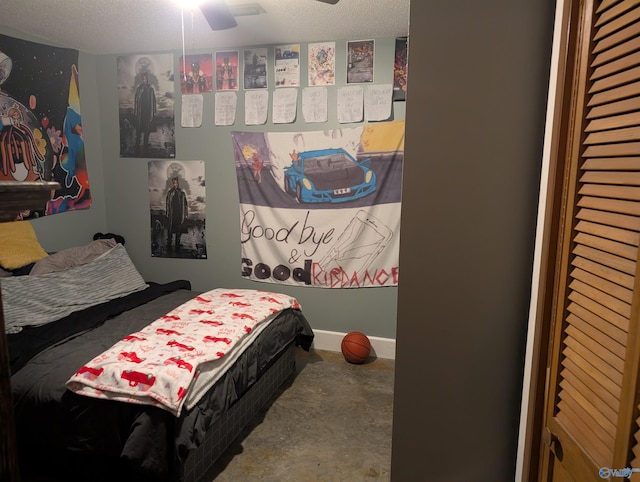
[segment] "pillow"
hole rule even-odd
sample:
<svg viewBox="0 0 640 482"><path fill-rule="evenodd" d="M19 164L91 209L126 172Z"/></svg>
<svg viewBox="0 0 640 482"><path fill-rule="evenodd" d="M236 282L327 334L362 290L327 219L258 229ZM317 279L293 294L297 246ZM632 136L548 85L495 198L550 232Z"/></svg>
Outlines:
<svg viewBox="0 0 640 482"><path fill-rule="evenodd" d="M113 239L101 239L93 241L86 245L74 247L59 251L40 260L35 263L29 274L34 275L63 271L69 269L86 264L107 252L116 246L117 242Z"/></svg>
<svg viewBox="0 0 640 482"><path fill-rule="evenodd" d="M35 262L46 257L49 254L43 249L38 240L34 229L29 221L18 221L16 222L10 222L0 223L0 266L6 270L14 270Z"/></svg>
<svg viewBox="0 0 640 482"><path fill-rule="evenodd" d="M43 274L39 276L13 276L0 279L6 333L18 333L26 326L39 326L56 321L70 314L144 289L149 287L135 267L123 245L117 244L114 248L90 262L77 267L59 272Z"/></svg>

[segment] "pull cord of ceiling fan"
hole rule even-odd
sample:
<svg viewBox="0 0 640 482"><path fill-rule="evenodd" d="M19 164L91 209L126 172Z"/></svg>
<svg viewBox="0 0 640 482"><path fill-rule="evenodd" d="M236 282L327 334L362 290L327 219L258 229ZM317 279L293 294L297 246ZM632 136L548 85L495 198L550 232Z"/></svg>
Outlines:
<svg viewBox="0 0 640 482"><path fill-rule="evenodd" d="M186 83L187 77L186 61L185 40L184 12L184 6L181 9L181 16L182 38L182 50L183 72L183 76ZM191 27L192 45L191 50L193 51L195 47L194 46L195 39L194 32L194 15L192 9L191 14Z"/></svg>
<svg viewBox="0 0 640 482"><path fill-rule="evenodd" d="M182 7L181 10L181 15L182 37L182 52L183 70L183 74L185 82L186 82L187 78L186 61L185 48L185 39L184 18L184 7Z"/></svg>

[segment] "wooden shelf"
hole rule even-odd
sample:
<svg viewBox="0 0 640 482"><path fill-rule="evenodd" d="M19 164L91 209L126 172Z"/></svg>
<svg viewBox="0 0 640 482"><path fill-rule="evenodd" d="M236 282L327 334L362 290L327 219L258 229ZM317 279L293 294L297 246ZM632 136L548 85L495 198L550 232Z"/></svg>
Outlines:
<svg viewBox="0 0 640 482"><path fill-rule="evenodd" d="M2 430L0 430L0 480L4 482L16 482L20 480L15 431L14 411L12 398L10 366L0 292L0 420L2 420ZM0 222L13 221L22 210L42 210L51 196L51 191L61 187L57 182L28 182L0 181Z"/></svg>

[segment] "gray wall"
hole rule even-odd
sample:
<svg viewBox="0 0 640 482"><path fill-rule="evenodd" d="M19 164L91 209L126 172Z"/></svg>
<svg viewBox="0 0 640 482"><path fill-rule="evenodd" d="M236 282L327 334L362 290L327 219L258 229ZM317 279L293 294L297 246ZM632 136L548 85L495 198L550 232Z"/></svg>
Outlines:
<svg viewBox="0 0 640 482"><path fill-rule="evenodd" d="M128 252L145 279L162 283L175 279L188 279L195 290L205 290L223 286L230 287L277 290L293 295L298 299L314 329L341 332L357 330L375 336L395 339L397 287L357 289L321 289L251 282L241 277L239 207L231 135L233 130L280 131L309 131L350 127L355 124L338 124L336 109L336 90L346 83L346 40L336 40L336 86L329 88L329 122L321 124L306 124L302 119L300 94L297 120L292 124L273 124L269 121L264 126L244 126L244 97L240 91L236 124L228 127L215 127L213 117L213 93L205 95L203 127L191 129L181 128L179 85L176 81L176 160L204 160L207 186L207 205L206 209L208 260L189 260L151 257L147 159L119 158L119 139L116 55L93 56L81 53L79 63L81 103L90 181L95 203L90 210L66 213L32 221L44 248L51 251L87 242L96 231L118 233L125 237ZM392 83L395 38L373 38L375 42L376 55L374 79L376 84ZM405 102L394 102L393 120L404 120ZM177 45L174 54L175 73L178 69L181 46ZM273 46L269 46L270 65L273 65ZM301 72L306 72L306 59L303 54ZM269 73L269 85L274 86L272 68ZM306 77L301 75L302 87L306 86ZM0 33L13 34L1 28Z"/></svg>
<svg viewBox="0 0 640 482"><path fill-rule="evenodd" d="M401 482L493 482L514 480L524 356L546 104L551 49L554 3L535 0L489 0L481 2L453 0L411 2L409 67L400 259L402 278L399 288L391 480Z"/></svg>
<svg viewBox="0 0 640 482"><path fill-rule="evenodd" d="M176 128L177 160L205 160L207 200L206 208L208 260L186 260L163 258L152 258L150 254L149 215L147 184L147 159L119 158L117 95L115 87L116 75L116 56L100 56L97 62L97 73L99 88L99 106L103 138L114 141L103 143L104 173L105 190L108 194L107 211L107 224L110 230L124 235L127 240L126 246L132 258L146 279L163 282L178 278L189 279L195 289L202 290L221 286L260 289L273 289L291 294L299 300L311 324L314 329L344 332L360 330L374 336L395 338L397 288L379 288L348 290L319 289L250 282L240 276L240 235L238 198L231 132L235 130L278 131L303 131L350 127L336 123L336 87L344 85L345 71L346 41L336 40L336 78L339 85L329 88L330 121L325 124L306 124L302 119L299 96L297 121L292 124L273 124L269 121L264 126L244 126L244 96L238 95L238 112L235 126L214 127L213 114L213 94L205 94L203 127L196 129ZM391 83L393 74L393 57L395 38L376 38L375 42L376 52L375 83ZM396 119L404 119L404 103L395 103L394 113ZM178 94L175 111L180 113L180 98ZM175 57L177 71L180 52L176 50ZM306 72L306 59L303 59L301 72ZM273 72L271 68L269 85L273 87ZM273 46L269 46L272 66ZM302 75L302 85L306 87L306 81ZM179 126L179 115L175 120Z"/></svg>

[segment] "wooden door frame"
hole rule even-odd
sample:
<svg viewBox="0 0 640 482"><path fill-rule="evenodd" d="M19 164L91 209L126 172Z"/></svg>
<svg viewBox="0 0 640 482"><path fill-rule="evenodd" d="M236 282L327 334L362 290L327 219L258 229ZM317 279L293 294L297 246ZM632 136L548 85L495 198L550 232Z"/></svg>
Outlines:
<svg viewBox="0 0 640 482"><path fill-rule="evenodd" d="M576 79L577 67L575 59L580 33L579 23L581 7L585 4L579 0L557 0L555 26L550 77L544 151L540 191L531 303L523 392L519 447L516 476L520 473L522 482L535 482L540 477L539 464L541 454L545 396L548 389L546 385L553 317L555 309L554 289L557 279L556 262L562 242L562 233L560 229L567 169L566 156L569 140L569 130L572 120L571 93Z"/></svg>

